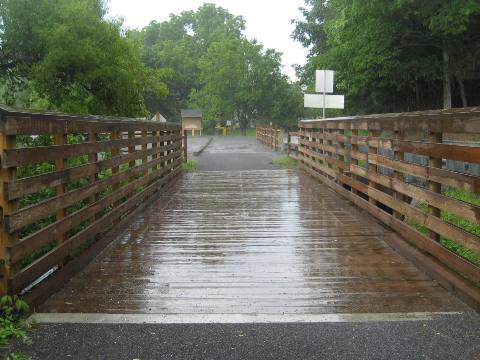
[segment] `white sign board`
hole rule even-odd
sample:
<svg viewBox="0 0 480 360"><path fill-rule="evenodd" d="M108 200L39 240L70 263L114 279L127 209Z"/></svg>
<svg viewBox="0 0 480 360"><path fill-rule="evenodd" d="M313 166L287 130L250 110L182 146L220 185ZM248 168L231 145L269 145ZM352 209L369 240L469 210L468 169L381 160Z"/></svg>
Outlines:
<svg viewBox="0 0 480 360"><path fill-rule="evenodd" d="M321 93L333 93L334 91L334 71L330 70L317 70L316 73L316 86L315 91Z"/></svg>
<svg viewBox="0 0 480 360"><path fill-rule="evenodd" d="M232 127L232 121L231 120L227 120L226 122L226 126L230 127L231 125Z"/></svg>
<svg viewBox="0 0 480 360"><path fill-rule="evenodd" d="M304 101L304 107L309 108L319 108L340 109L344 109L344 95L334 95L312 94L305 94ZM325 105L324 102L324 97L325 99Z"/></svg>

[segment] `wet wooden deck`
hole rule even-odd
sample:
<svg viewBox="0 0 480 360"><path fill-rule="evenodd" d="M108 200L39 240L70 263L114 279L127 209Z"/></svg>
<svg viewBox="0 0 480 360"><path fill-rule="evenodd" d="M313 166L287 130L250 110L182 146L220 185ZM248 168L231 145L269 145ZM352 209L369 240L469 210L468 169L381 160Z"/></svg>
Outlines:
<svg viewBox="0 0 480 360"><path fill-rule="evenodd" d="M59 292L53 295L39 310L44 312L127 313L181 314L187 313L290 314L429 312L462 311L468 308L390 248L383 240L392 233L367 214L337 195L333 191L302 174L280 170L269 171L203 172L187 175L177 184L174 196L161 198L145 212L137 215L135 221L124 234L82 272L77 275Z"/></svg>

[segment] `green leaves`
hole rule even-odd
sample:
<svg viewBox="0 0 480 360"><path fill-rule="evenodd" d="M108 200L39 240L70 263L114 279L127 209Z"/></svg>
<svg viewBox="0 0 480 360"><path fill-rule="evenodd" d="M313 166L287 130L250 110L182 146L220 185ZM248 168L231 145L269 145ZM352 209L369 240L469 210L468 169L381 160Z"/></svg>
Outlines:
<svg viewBox="0 0 480 360"><path fill-rule="evenodd" d="M24 340L24 342L29 343L30 341L26 334L25 324L19 317L30 310L28 304L15 295L15 296L4 295L0 299L0 346L5 346L12 337L20 338Z"/></svg>
<svg viewBox="0 0 480 360"><path fill-rule="evenodd" d="M48 100L42 103L25 101L16 105L25 106L35 104L52 107L66 112L129 116L140 116L146 113L143 99L144 93L149 92L161 97L166 97L168 91L161 74L148 71L141 62L138 43L133 39L126 38L120 22L104 19L106 11L103 0L1 0L0 13L3 22L0 34L1 58L4 68L8 66L8 71L3 73L4 78L12 76L27 83L39 97Z"/></svg>
<svg viewBox="0 0 480 360"><path fill-rule="evenodd" d="M306 6L303 11L305 20L296 22L294 37L306 46L312 46L308 64L301 71L301 80L308 85L313 82L313 73L316 68L330 68L337 71L337 88L347 95L347 112L354 113L396 112L442 107L444 81L449 78L452 84L454 106L462 106L460 82L467 91L464 100L479 102L476 92L480 91L477 79L480 73L479 52L480 38L477 33L480 23L480 3L475 0L432 0L426 1L404 0L385 1L379 0L360 1L342 0L305 0Z"/></svg>
<svg viewBox="0 0 480 360"><path fill-rule="evenodd" d="M242 17L232 15L224 9L211 4L205 4L198 9L171 16L170 20L162 23L153 22L139 33L142 40L142 57L145 64L152 69L169 69L171 76L166 81L170 89L167 101L149 96L146 102L152 112L159 111L169 118L179 118L180 108L198 107L203 110L204 127L210 128L227 120L239 120L244 128L252 120L261 119L279 121L288 119L292 122L296 122L302 109L301 93L299 87L291 85L281 73L281 55L273 50L265 49L255 41L248 40L243 34L245 22Z"/></svg>

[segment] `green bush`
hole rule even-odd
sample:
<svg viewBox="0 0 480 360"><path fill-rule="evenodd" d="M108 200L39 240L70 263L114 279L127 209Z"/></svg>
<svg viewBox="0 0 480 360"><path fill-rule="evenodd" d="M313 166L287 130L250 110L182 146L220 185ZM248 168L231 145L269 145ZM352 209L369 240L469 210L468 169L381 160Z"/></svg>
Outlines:
<svg viewBox="0 0 480 360"><path fill-rule="evenodd" d="M0 298L0 346L4 347L8 345L10 339L15 338L22 339L23 342L29 345L31 344L31 340L27 335L27 327L25 323L20 317L29 310L28 304L17 296L13 296L5 295Z"/></svg>

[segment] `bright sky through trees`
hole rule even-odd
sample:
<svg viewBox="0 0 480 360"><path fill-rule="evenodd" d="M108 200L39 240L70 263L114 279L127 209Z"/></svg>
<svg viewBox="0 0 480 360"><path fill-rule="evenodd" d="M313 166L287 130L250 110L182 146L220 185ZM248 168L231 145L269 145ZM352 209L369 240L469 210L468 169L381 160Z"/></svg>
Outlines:
<svg viewBox="0 0 480 360"><path fill-rule="evenodd" d="M297 8L304 6L304 0L283 0L279 1L265 0L212 0L208 1L200 0L161 0L157 1L147 0L109 0L109 16L123 17L127 26L140 29L147 25L151 20L162 21L168 20L170 13L177 14L183 11L196 9L206 2L213 3L226 9L232 14L245 17L246 23L246 35L250 38L256 38L268 48L272 48L283 53L283 71L293 79L296 75L291 65L296 64L305 65L308 50L299 43L290 38L295 26L290 23L292 19L302 17Z"/></svg>

